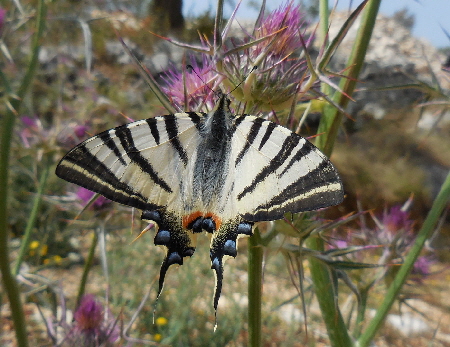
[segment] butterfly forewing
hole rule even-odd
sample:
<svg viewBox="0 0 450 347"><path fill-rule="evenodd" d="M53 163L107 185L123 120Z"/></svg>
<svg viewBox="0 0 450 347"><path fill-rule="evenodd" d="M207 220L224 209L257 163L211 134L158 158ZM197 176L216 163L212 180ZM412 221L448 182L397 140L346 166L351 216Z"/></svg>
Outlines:
<svg viewBox="0 0 450 347"><path fill-rule="evenodd" d="M188 176L187 170L189 170L186 149L196 148L198 137L197 123L187 114L182 113L166 117L157 117L131 123L104 132L85 141L73 149L62 159L57 168L56 173L61 178L101 194L114 201L145 210L168 206L174 209L182 208L180 186L187 184L184 178Z"/></svg>

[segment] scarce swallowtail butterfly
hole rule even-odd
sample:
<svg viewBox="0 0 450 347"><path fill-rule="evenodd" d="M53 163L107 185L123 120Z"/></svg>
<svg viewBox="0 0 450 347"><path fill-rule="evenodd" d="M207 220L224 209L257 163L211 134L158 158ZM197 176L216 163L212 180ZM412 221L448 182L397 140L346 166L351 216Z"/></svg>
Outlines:
<svg viewBox="0 0 450 347"><path fill-rule="evenodd" d="M167 247L167 254L161 266L158 296L161 292L167 270L173 264L183 264L183 258L194 254L197 234L203 231L211 233L210 258L216 277L216 288L214 298L214 308L216 312L223 281L223 262L225 256L235 257L237 253L236 243L239 235L251 235L254 222L282 219L285 213L308 211L339 204L343 199L343 187L337 172L326 156L304 138L273 122L249 115L232 115L229 108L229 98L222 94L215 108L211 113L188 112L156 117L130 123L103 132L82 142L65 155L56 168L56 176L98 193L111 200L142 210L142 220L155 222L159 227L154 239L155 244Z"/></svg>

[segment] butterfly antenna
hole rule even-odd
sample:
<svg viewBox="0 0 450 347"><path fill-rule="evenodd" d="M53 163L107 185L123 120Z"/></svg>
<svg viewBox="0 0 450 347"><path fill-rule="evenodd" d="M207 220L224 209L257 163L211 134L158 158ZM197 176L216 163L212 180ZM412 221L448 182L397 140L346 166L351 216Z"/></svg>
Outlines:
<svg viewBox="0 0 450 347"><path fill-rule="evenodd" d="M227 95L231 94L231 93L239 87L248 77L251 73L257 69L257 65L254 65L252 69L240 82L240 83L237 84Z"/></svg>
<svg viewBox="0 0 450 347"><path fill-rule="evenodd" d="M185 66L187 70L192 72L193 71L196 75L203 83L205 87L209 89L215 94L217 94L218 93L214 91L197 72L192 65L189 64Z"/></svg>
<svg viewBox="0 0 450 347"><path fill-rule="evenodd" d="M186 64L186 69L190 71L193 71L199 79L203 82L205 86L209 89L218 97L220 97L220 93L216 91L209 87L202 77L199 75L193 67L192 65L188 64L187 66ZM257 69L257 65L255 65L249 73L227 94L227 96L230 94L240 86L247 78L251 73Z"/></svg>

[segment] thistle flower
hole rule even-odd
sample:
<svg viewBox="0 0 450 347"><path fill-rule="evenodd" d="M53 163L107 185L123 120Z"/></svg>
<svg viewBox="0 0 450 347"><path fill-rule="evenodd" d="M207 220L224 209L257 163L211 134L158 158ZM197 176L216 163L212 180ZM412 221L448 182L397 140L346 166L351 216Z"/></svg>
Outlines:
<svg viewBox="0 0 450 347"><path fill-rule="evenodd" d="M190 60L192 68L184 71L185 76L174 67L167 71L163 78L167 85L162 88L168 97L172 100L172 104L180 110L185 109L195 111L202 111L207 112L211 111L215 104L215 97L213 91L216 85L219 81L218 75L214 68L210 57L204 54L201 57L201 62L197 62L194 56L190 56Z"/></svg>
<svg viewBox="0 0 450 347"><path fill-rule="evenodd" d="M57 134L57 143L61 146L65 148L72 148L86 138L88 134L90 128L90 124L88 120L83 124L79 124L75 122L68 122L67 124L63 124L63 130Z"/></svg>
<svg viewBox="0 0 450 347"><path fill-rule="evenodd" d="M431 267L432 265L436 263L436 259L434 257L430 256L419 256L414 264L410 275L410 279L415 282L419 284L423 283L424 280L432 274Z"/></svg>
<svg viewBox="0 0 450 347"><path fill-rule="evenodd" d="M85 204L87 204L94 195L95 193L89 190L82 187L79 187L76 192L76 197L80 200ZM94 209L98 210L110 204L111 202L110 200L100 195L93 203L92 206Z"/></svg>
<svg viewBox="0 0 450 347"><path fill-rule="evenodd" d="M388 246L385 250L385 256L392 258L401 257L411 245L414 240L413 228L414 222L410 218L410 214L408 210L411 204L412 200L408 199L406 203L402 206L398 205L392 207L384 211L381 219L374 216L371 216L379 229L367 236L369 240L378 244Z"/></svg>
<svg viewBox="0 0 450 347"><path fill-rule="evenodd" d="M375 224L375 228L346 229L342 236L336 229L331 235L331 248L343 248L356 243L368 249L383 249L383 253L382 258L388 262L394 259L402 258L414 241L415 237L413 227L415 222L410 219L410 214L409 209L412 203L412 197L402 205L396 205L383 211L382 215L378 217L371 213L372 220Z"/></svg>
<svg viewBox="0 0 450 347"><path fill-rule="evenodd" d="M102 325L103 319L103 308L101 304L96 301L93 295L86 295L82 300L77 310L74 315L74 319L76 323L76 328L89 334L93 333L93 334L97 333L95 331Z"/></svg>
<svg viewBox="0 0 450 347"><path fill-rule="evenodd" d="M255 29L255 38L258 39L268 36L280 30L271 46L270 54L276 56L284 56L292 53L302 47L302 44L299 32L306 23L302 19L300 6L294 6L292 1L281 5L280 8L275 10L265 17L261 23L261 25ZM262 42L255 46L255 53L260 54L267 46L266 42Z"/></svg>
<svg viewBox="0 0 450 347"><path fill-rule="evenodd" d="M112 346L120 338L120 332L116 322L109 311L105 311L102 304L97 301L93 295L87 295L83 297L78 308L74 314L74 321L70 326L65 322L60 322L66 333L61 342L56 345L60 346L75 347L75 346L92 347L97 347L101 346L105 347ZM51 338L55 341L56 337L52 334L56 330L53 325L49 323L48 327Z"/></svg>
<svg viewBox="0 0 450 347"><path fill-rule="evenodd" d="M308 39L302 38L301 30L305 25L301 15L300 6L294 6L292 1L268 14L254 30L254 40L265 39L239 53L228 55L224 58L224 69L231 83L236 85L247 77L245 82L233 94L240 100L249 104L251 111L253 106L262 111L282 110L290 107L293 100L297 96L299 101L307 100L304 95L298 95L302 82L309 77L307 68L306 60L298 58L298 54L304 49L302 41L308 43ZM259 67L256 72L250 73L254 66ZM234 45L230 50L236 49L238 45ZM234 41L230 40L232 46Z"/></svg>
<svg viewBox="0 0 450 347"><path fill-rule="evenodd" d="M89 129L88 125L84 124L85 125L76 125L74 129L74 134L79 138L81 138L85 136L87 132L88 128Z"/></svg>
<svg viewBox="0 0 450 347"><path fill-rule="evenodd" d="M36 145L45 141L49 137L49 133L43 126L40 120L37 116L30 117L25 115L20 118L24 126L19 132L19 135L23 143L26 148L30 148Z"/></svg>
<svg viewBox="0 0 450 347"><path fill-rule="evenodd" d="M0 35L2 35L6 17L7 10L1 7L0 8Z"/></svg>
<svg viewBox="0 0 450 347"><path fill-rule="evenodd" d="M403 231L409 232L411 230L414 223L413 221L409 219L409 212L403 206L397 205L391 208L388 213L386 210L383 215L382 223L385 231L389 233L393 233Z"/></svg>
<svg viewBox="0 0 450 347"><path fill-rule="evenodd" d="M431 258L423 256L419 257L418 257L416 261L412 270L412 274L427 275L431 274L430 273L430 267L432 263L433 262Z"/></svg>
<svg viewBox="0 0 450 347"><path fill-rule="evenodd" d="M300 6L294 6L292 0L266 16L253 30L253 36L248 35L244 38L231 38L227 40L225 36L220 40L224 42L221 46L221 51L216 51L212 54L211 46L202 38L203 46L197 50L205 52L202 56L199 64L191 57L194 62L192 65L205 82L195 75L185 74L183 79L183 75L173 69L167 73L165 80L168 84L163 89L172 100L174 105L181 109L183 104L186 110L211 110L215 103L211 92L205 84L212 84L211 88L216 89L220 82L224 91L233 90L233 96L245 106L244 112L255 114L262 111L273 111L289 109L295 99L300 102L310 99L302 88L302 82L309 78L306 60L298 57L304 46L303 41L306 45L311 41L302 37L302 28L306 25L301 16ZM258 70L253 71L256 65Z"/></svg>

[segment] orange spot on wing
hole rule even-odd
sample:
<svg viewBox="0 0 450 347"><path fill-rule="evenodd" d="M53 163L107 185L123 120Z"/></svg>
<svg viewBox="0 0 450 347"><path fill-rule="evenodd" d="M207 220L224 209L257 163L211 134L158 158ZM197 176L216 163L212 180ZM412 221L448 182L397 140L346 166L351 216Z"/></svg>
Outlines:
<svg viewBox="0 0 450 347"><path fill-rule="evenodd" d="M222 219L213 213L209 212L205 215L205 218L211 218L215 223L216 229L217 231L220 227L222 223Z"/></svg>
<svg viewBox="0 0 450 347"><path fill-rule="evenodd" d="M196 211L188 215L182 217L182 225L184 229L189 229L189 225L194 222L197 218L202 217L207 218L211 218L214 222L217 230L219 229L222 223L222 219L218 216L213 213L209 212L203 215L203 213L199 211Z"/></svg>
<svg viewBox="0 0 450 347"><path fill-rule="evenodd" d="M202 216L202 213L199 211L195 211L197 212L194 212L189 215L183 216L182 223L184 229L188 229L188 226L198 218Z"/></svg>

